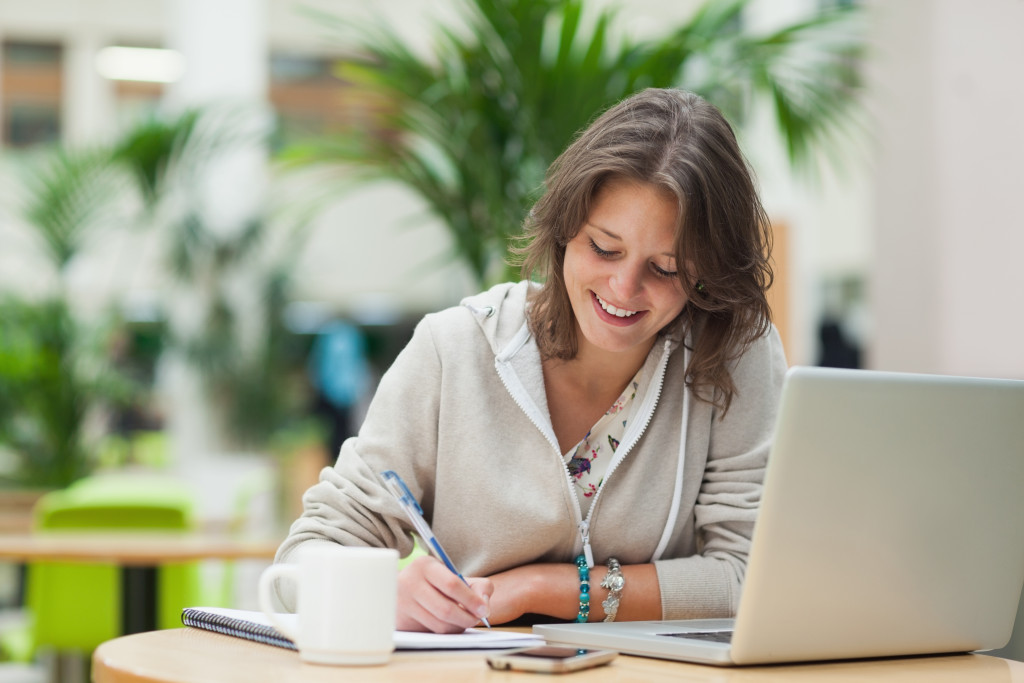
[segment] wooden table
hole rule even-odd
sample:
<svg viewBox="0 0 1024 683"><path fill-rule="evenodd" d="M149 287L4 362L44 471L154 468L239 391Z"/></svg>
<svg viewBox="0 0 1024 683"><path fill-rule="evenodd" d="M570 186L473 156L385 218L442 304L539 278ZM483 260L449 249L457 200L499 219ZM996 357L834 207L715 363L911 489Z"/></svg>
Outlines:
<svg viewBox="0 0 1024 683"><path fill-rule="evenodd" d="M157 569L161 564L212 559L228 560L251 559L272 560L279 544L279 539L256 539L180 531L80 532L46 532L11 534L0 534L0 561L28 562L35 561L102 563L119 565L122 573L122 629L127 634L154 630L156 626L157 600Z"/></svg>
<svg viewBox="0 0 1024 683"><path fill-rule="evenodd" d="M149 566L166 562L179 562L206 559L272 559L280 542L279 538L256 539L223 535L161 530L161 531L46 532L11 534L0 534L0 560L25 561L51 561L115 563L124 566Z"/></svg>
<svg viewBox="0 0 1024 683"><path fill-rule="evenodd" d="M102 644L93 654L93 679L95 683L228 683L310 683L348 681L415 683L457 683L461 681L527 683L555 680L544 675L538 678L523 673L491 671L487 666L482 652L396 652L388 666L350 667L321 666L301 663L296 652L197 629L185 628L124 636ZM933 683L969 681L979 683L1024 680L1024 663L982 655L958 655L828 663L740 668L721 668L621 655L609 665L568 675L567 681L710 683L851 683L855 681Z"/></svg>

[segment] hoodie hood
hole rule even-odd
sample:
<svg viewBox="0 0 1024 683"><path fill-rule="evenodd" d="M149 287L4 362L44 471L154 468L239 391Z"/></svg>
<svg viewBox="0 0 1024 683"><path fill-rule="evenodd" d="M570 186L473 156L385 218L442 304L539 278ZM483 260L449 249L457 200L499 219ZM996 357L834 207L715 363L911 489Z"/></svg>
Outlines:
<svg viewBox="0 0 1024 683"><path fill-rule="evenodd" d="M538 285L527 281L522 281L517 283L504 283L496 285L481 293L464 298L460 303L471 312L493 351L496 357L519 334L526 320L526 300L530 289Z"/></svg>

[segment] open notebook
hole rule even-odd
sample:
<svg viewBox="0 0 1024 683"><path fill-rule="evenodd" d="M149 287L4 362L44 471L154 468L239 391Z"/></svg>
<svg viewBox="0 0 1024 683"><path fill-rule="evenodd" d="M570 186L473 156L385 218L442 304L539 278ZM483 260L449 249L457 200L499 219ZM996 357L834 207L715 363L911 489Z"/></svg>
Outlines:
<svg viewBox="0 0 1024 683"><path fill-rule="evenodd" d="M730 620L626 622L538 625L533 630L551 642L615 649L626 653L723 665L894 656L1001 648L1010 638L1024 576L1024 381L794 367L787 374L737 619ZM622 598L629 601L628 584Z"/></svg>
<svg viewBox="0 0 1024 683"><path fill-rule="evenodd" d="M296 649L294 643L271 626L269 621L262 612L245 610L209 607L188 607L182 611L182 622L186 626L199 628L289 649ZM398 650L474 649L509 649L543 644L543 639L533 634L483 629L470 629L460 634L443 634L395 631L395 645ZM277 614L286 624L297 631L296 614Z"/></svg>

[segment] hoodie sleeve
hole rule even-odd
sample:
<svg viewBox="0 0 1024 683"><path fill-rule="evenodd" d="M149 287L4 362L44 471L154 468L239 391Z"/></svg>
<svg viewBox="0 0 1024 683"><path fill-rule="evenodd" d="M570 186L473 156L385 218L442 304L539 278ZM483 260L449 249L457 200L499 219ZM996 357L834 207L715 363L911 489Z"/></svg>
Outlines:
<svg viewBox="0 0 1024 683"><path fill-rule="evenodd" d="M721 420L717 410L712 412L707 458L694 510L694 523L697 539L697 554L687 557L656 561L664 619L729 617L734 615L738 606L754 526L761 499L763 477L772 440L781 389L787 365L779 335L773 326L770 332L753 343L735 363L731 375L737 388L730 408Z"/></svg>
<svg viewBox="0 0 1024 683"><path fill-rule="evenodd" d="M275 558L275 562L294 562L308 544L331 542L353 546L394 547L403 557L413 550L413 542L409 535L409 523L400 507L378 476L381 471L391 468L400 474L420 501L429 505L423 498L425 491L432 492L437 448L438 413L441 367L428 320L424 319L416 328L411 340L381 379L358 436L344 441L335 465L322 471L318 482L303 494L303 513L292 525ZM294 594L284 582L279 582L278 597L286 608L294 609Z"/></svg>

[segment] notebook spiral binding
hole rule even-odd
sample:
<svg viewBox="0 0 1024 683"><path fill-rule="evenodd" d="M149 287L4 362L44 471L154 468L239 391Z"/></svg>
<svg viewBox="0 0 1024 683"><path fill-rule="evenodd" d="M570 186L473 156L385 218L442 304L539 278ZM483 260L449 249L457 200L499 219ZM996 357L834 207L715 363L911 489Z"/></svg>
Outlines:
<svg viewBox="0 0 1024 683"><path fill-rule="evenodd" d="M294 643L272 627L191 608L185 608L182 613L182 621L185 626L199 628L231 636L244 638L250 640L293 650L297 649Z"/></svg>

